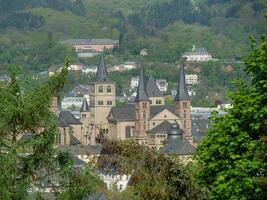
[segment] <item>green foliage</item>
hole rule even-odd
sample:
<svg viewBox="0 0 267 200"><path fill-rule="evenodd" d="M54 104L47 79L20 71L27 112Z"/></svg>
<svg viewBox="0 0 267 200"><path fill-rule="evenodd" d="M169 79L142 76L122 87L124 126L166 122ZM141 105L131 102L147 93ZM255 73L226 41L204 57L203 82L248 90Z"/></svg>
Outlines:
<svg viewBox="0 0 267 200"><path fill-rule="evenodd" d="M74 170L72 161L68 153L57 152L54 147L55 135L58 133L56 116L50 112L50 105L53 97L59 96L66 82L67 70L65 67L59 75L50 77L47 81L41 84L35 84L32 88L25 90L21 89L22 82L18 75L18 71L16 66L11 66L8 71L11 81L8 83L0 85L0 137L0 168L1 172L0 179L0 193L1 199L32 199L44 199L40 193L34 191L30 193L29 190L36 188L41 189L45 186L49 187L57 194L56 199L81 199L90 195L94 192L94 188L100 181L92 174L90 168L83 171ZM27 133L32 135L32 139L20 139L22 135Z"/></svg>
<svg viewBox="0 0 267 200"><path fill-rule="evenodd" d="M32 91L26 93L20 88L20 84L17 78L18 72L14 66L9 69L9 74L11 81L6 85L2 85L0 89L0 99L1 103L0 120L0 133L1 137L0 142L0 166L1 170L0 181L0 196L4 199L27 199L28 195L27 191L30 187L30 184L40 181L41 175L38 173L43 169L50 169L53 165L56 159L53 145L54 143L54 136L56 132L56 124L52 115L49 110L52 95L56 95L63 87L66 75L66 69L57 77L53 77L40 87L36 88ZM18 139L25 133L32 133L34 138L35 139L23 141Z"/></svg>
<svg viewBox="0 0 267 200"><path fill-rule="evenodd" d="M233 108L229 110L228 114L224 117L212 116L213 127L208 133L206 137L198 148L197 159L201 167L198 175L202 184L209 188L212 199L266 199L266 189L261 186L258 182L266 177L266 162L262 161L265 159L266 146L260 138L267 135L266 123L267 117L267 108L266 104L267 100L267 40L263 38L257 48L255 41L253 41L251 54L246 58L246 70L252 79L252 85L248 85L241 83L239 89L235 92L231 94Z"/></svg>
<svg viewBox="0 0 267 200"><path fill-rule="evenodd" d="M69 180L65 186L64 184L64 191L57 194L56 197L57 200L70 200L74 199L81 200L90 197L95 190L96 186L100 185L102 182L96 176L92 175L92 169L88 168L84 169L86 170L70 171L68 174L64 174L65 178L67 176Z"/></svg>
<svg viewBox="0 0 267 200"><path fill-rule="evenodd" d="M133 191L133 199L137 199L141 200L152 199L156 200L167 199L177 200L184 199L207 199L207 195L205 189L199 187L194 179L179 160L177 156L168 157L164 155L152 150L147 147L141 146L132 141L116 142L104 141L102 153L97 164L104 169L108 166L112 166L117 169L120 174L132 174L131 180L131 184Z"/></svg>

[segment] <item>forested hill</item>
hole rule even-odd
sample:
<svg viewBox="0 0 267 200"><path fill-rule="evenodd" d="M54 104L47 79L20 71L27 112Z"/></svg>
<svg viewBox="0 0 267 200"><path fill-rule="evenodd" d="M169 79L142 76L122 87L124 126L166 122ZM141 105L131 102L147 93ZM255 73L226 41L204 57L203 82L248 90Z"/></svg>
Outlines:
<svg viewBox="0 0 267 200"><path fill-rule="evenodd" d="M267 31L267 20L263 18L266 11L265 0L151 0L147 1L139 0L45 0L13 0L9 1L0 0L0 66L10 63L20 64L25 68L38 71L46 69L53 64L57 64L63 61L66 54L72 61L77 61L74 52L58 44L59 40L70 38L111 38L120 40L120 47L114 55L125 59L132 55L137 55L140 49L144 47L149 49L149 59L160 63L167 62L175 62L181 53L191 48L193 44L206 47L216 58L243 57L249 49L249 35L259 36Z"/></svg>

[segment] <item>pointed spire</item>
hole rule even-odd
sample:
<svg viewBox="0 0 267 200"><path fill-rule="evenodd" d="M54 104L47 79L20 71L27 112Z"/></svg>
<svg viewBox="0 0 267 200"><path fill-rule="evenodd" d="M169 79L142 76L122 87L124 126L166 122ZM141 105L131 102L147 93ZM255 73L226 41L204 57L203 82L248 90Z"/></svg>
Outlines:
<svg viewBox="0 0 267 200"><path fill-rule="evenodd" d="M177 93L175 97L175 100L179 101L184 100L190 100L187 89L186 81L185 80L184 63L185 59L183 58L182 58L180 66L180 71L178 83L178 88Z"/></svg>
<svg viewBox="0 0 267 200"><path fill-rule="evenodd" d="M98 67L96 75L96 81L101 81L99 82L105 81L103 82L108 81L109 81L108 76L107 70L104 58L104 53L102 50L101 54Z"/></svg>
<svg viewBox="0 0 267 200"><path fill-rule="evenodd" d="M143 56L141 56L141 65L139 79L138 87L137 91L137 95L135 99L135 102L144 101L149 101L149 99L146 91L145 82L144 74L143 63Z"/></svg>
<svg viewBox="0 0 267 200"><path fill-rule="evenodd" d="M89 110L89 106L86 99L84 97L83 101L80 111L81 112L88 112Z"/></svg>

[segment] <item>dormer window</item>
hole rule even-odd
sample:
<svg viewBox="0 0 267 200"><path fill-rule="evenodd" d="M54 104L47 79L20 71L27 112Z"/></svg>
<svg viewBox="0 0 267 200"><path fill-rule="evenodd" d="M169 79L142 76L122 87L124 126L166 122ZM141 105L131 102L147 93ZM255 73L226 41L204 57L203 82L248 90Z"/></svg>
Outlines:
<svg viewBox="0 0 267 200"><path fill-rule="evenodd" d="M103 86L99 86L99 88L98 92L101 93L103 92Z"/></svg>

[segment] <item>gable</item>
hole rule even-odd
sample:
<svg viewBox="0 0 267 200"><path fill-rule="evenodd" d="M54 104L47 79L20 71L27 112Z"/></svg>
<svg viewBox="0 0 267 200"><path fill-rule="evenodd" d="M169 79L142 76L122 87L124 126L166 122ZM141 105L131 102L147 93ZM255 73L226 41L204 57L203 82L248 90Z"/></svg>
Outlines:
<svg viewBox="0 0 267 200"><path fill-rule="evenodd" d="M166 108L167 109L164 109L160 112L151 118L151 120L160 120L164 121L165 120L174 119L179 120L179 117L173 113L171 112Z"/></svg>

